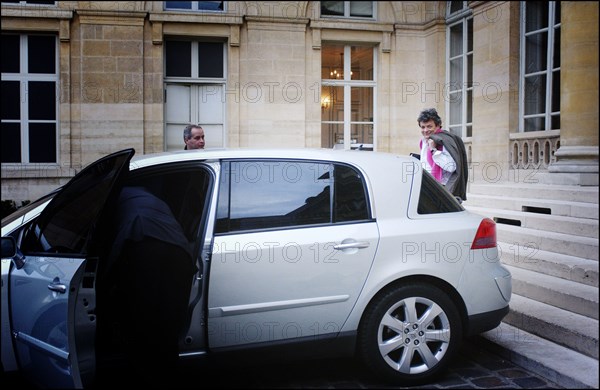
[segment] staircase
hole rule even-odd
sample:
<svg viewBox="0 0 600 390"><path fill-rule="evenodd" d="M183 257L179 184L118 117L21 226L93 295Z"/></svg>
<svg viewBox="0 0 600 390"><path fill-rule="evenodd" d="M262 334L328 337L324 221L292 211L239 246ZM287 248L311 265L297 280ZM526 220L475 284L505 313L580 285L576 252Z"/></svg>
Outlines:
<svg viewBox="0 0 600 390"><path fill-rule="evenodd" d="M496 183L471 183L467 199L462 205L468 210L494 219L497 224L497 239L502 262L513 275L513 293L509 312L500 327L483 335L484 341L494 344L512 359L527 362L527 368L538 370L540 374L565 387L598 388L599 330L599 228L598 185L593 186L500 182Z"/></svg>

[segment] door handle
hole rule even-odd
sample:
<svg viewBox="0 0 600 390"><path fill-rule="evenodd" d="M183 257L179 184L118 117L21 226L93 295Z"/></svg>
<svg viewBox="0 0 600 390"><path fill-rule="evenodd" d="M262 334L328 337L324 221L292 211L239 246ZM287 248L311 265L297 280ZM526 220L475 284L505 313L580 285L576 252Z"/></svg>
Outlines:
<svg viewBox="0 0 600 390"><path fill-rule="evenodd" d="M57 283L53 283L48 285L48 289L55 292L63 294L67 291L67 286L63 284Z"/></svg>
<svg viewBox="0 0 600 390"><path fill-rule="evenodd" d="M333 246L334 250L354 249L362 249L370 247L370 243L365 241L363 242L355 242L338 244Z"/></svg>

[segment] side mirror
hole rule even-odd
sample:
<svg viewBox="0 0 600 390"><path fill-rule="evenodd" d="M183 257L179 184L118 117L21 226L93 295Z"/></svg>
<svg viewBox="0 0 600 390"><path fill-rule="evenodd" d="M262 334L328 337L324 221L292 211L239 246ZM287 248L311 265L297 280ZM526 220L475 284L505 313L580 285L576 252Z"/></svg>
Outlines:
<svg viewBox="0 0 600 390"><path fill-rule="evenodd" d="M460 203L458 204L462 204L463 203L463 199L459 196L455 196L456 200Z"/></svg>
<svg viewBox="0 0 600 390"><path fill-rule="evenodd" d="M11 258L15 265L17 269L21 269L24 265L25 261L25 256L21 252L18 247L16 241L13 237L10 236L6 237L1 237L1 258Z"/></svg>

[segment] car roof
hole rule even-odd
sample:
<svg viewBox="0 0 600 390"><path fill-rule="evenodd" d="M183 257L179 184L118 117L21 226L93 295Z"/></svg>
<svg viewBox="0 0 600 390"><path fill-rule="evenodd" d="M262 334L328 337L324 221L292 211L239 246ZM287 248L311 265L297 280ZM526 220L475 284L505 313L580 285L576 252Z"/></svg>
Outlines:
<svg viewBox="0 0 600 390"><path fill-rule="evenodd" d="M406 162L413 163L418 161L412 157L396 155L391 153L353 150L343 150L308 148L220 148L214 149L182 150L178 151L164 152L134 156L131 162L132 169L167 163L203 160L208 161L226 159L257 159L320 160L344 163L366 167L370 165L380 166L400 162Z"/></svg>

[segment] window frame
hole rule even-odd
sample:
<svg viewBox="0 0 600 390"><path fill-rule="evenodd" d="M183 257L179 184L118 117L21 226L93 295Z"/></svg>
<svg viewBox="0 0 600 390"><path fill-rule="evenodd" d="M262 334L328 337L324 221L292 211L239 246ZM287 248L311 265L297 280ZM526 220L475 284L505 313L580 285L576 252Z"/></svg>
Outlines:
<svg viewBox="0 0 600 390"><path fill-rule="evenodd" d="M40 3L38 2L22 1L8 2L2 1L1 3L4 5L15 5L31 7L56 7L57 5L57 1L48 2L47 4Z"/></svg>
<svg viewBox="0 0 600 390"><path fill-rule="evenodd" d="M223 5L223 10L208 9L200 8L200 3L206 3L203 1L190 1L191 5L191 9L177 8L171 8L167 6L170 1L163 1L163 11L188 12L195 12L220 13L227 12L227 1L222 1Z"/></svg>
<svg viewBox="0 0 600 390"><path fill-rule="evenodd" d="M352 80L352 57L351 59L352 48L360 45L343 44L330 42L331 46L337 46L341 45L344 47L343 60L343 79L321 79L321 87L343 87L343 121L335 120L323 120L323 116L321 116L321 126L330 124L335 125L343 124L343 130L344 140L343 147L346 151L357 147L361 150L373 151L377 151L377 127L376 123L378 103L377 102L378 90L377 86L378 62L378 52L375 46L365 46L372 49L373 53L373 75L372 80ZM352 120L352 88L371 88L373 99L372 116L370 121L358 120ZM360 143L352 144L352 125L368 125L372 126L373 137L372 144ZM323 67L323 61L321 61L321 70ZM335 102L329 102L330 105ZM364 150L361 145L365 146ZM323 100L323 95L320 99ZM323 108L323 101L321 103Z"/></svg>
<svg viewBox="0 0 600 390"><path fill-rule="evenodd" d="M473 74L472 69L469 70L469 64L473 65L473 49L469 50L469 39L473 44L473 31L469 27L473 22L473 14L466 1L462 1L462 9L450 14L452 1L447 1L446 30L446 71L447 95L445 100L446 120L448 130L464 138L472 137L473 122L472 124L473 114L474 83L472 79ZM455 56L451 56L451 46L452 42L451 29L462 24L462 48L461 53ZM451 60L462 59L462 67L461 72L462 84L456 89L452 89L453 85L450 79L451 75ZM457 123L451 123L451 112L452 108L451 103L451 95L460 92L460 121Z"/></svg>
<svg viewBox="0 0 600 390"><path fill-rule="evenodd" d="M163 87L165 100L164 105L164 114L163 143L165 151L172 150L168 148L169 125L180 125L182 132L184 127L190 123L205 125L215 125L222 126L222 135L219 147L227 147L227 117L225 100L224 96L221 97L223 117L221 123L198 123L198 118L200 114L198 109L202 99L203 88L213 86L222 88L224 94L227 90L227 63L228 59L227 46L224 40L201 37L193 37L170 36L165 38L163 61L164 70ZM191 74L189 77L181 76L167 76L167 56L166 49L169 41L191 42ZM169 107L167 100L167 89L169 85L184 86L190 88L190 115L192 116L189 121L185 120L181 123L167 122L167 111ZM199 43L218 43L222 45L223 66L222 73L222 77L201 77L198 75L199 47ZM184 148L182 133L178 137L181 138L181 148ZM206 133L210 130L203 126ZM207 138L212 135L206 134Z"/></svg>
<svg viewBox="0 0 600 390"><path fill-rule="evenodd" d="M215 225L214 232L215 236L252 233L258 232L309 228L327 226L337 226L349 224L366 223L375 221L372 214L369 189L365 174L362 170L355 166L346 163L334 161L293 159L294 158L251 158L249 159L225 159L221 161L221 177L219 180L219 185L217 197L217 212L215 218ZM249 162L263 163L294 164L317 164L330 166L329 171L333 177L329 177L329 221L316 223L298 224L275 226L267 226L247 229L233 228L230 223L231 211L231 174L228 174L229 180L224 184L224 172L229 172L231 168L225 168L223 164L240 163L247 163ZM353 220L335 221L336 214L336 166L346 167L358 173L362 185L366 211L366 218ZM227 218L220 217L221 207L226 207ZM222 220L226 220L225 224ZM226 196L226 199L221 197Z"/></svg>
<svg viewBox="0 0 600 390"><path fill-rule="evenodd" d="M348 19L369 20L376 20L377 10L377 1L372 1L372 16L368 17L362 16L350 16L351 5L352 1L341 1L338 3L344 3L344 15L323 15L321 11L320 1L319 4L319 13L321 18L341 18Z"/></svg>
<svg viewBox="0 0 600 390"><path fill-rule="evenodd" d="M556 36L560 36L561 22L556 23L557 4L556 0L545 3L539 3L548 5L548 18L546 27L532 31L527 32L527 19L526 15L527 9L527 2L521 2L520 7L521 16L520 21L520 45L519 68L519 126L518 131L521 133L529 133L539 131L545 131L560 130L560 103L558 111L552 111L553 95L554 72L558 72L559 78L561 70L560 62L557 67L554 63L554 49ZM545 70L532 72L526 74L526 37L538 34L542 34L546 32L548 33L546 44L546 59ZM541 114L525 114L525 103L527 95L526 86L526 77L534 77L544 75L546 79L545 86L545 99L544 112ZM525 120L534 118L544 118L544 128L540 130L537 129L526 131ZM559 129L553 129L552 122L553 117L558 117ZM560 84L558 92L560 95Z"/></svg>
<svg viewBox="0 0 600 390"><path fill-rule="evenodd" d="M20 136L21 158L19 162L2 162L2 165L16 165L20 166L25 165L37 166L40 164L58 164L60 157L60 102L58 91L60 83L59 47L58 34L50 32L39 32L35 31L22 33L11 31L3 31L1 35L15 35L19 37L19 69L18 73L2 73L2 81L14 81L19 82L20 103L19 104L20 110L18 119L6 119L2 118L2 124L16 123L20 125ZM30 82L53 82L55 93L55 108L54 119L30 119L29 106L29 89L28 87ZM55 128L55 136L54 161L40 162L31 162L30 149L30 125L35 123L46 124L54 124ZM29 73L29 49L28 38L31 36L50 36L54 38L54 73Z"/></svg>

